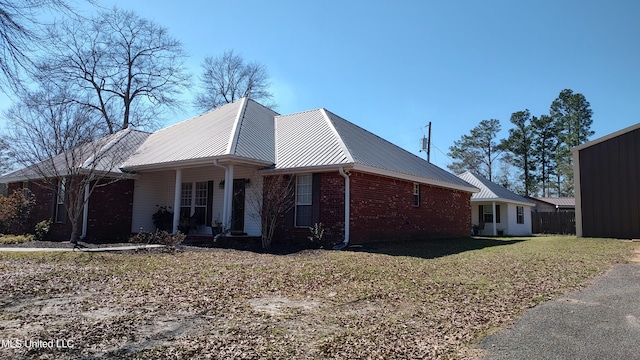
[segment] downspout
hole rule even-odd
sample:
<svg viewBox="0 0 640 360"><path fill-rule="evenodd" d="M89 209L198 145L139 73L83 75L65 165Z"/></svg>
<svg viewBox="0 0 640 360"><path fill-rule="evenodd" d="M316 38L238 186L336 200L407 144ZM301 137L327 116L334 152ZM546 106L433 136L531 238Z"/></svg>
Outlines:
<svg viewBox="0 0 640 360"><path fill-rule="evenodd" d="M344 234L345 240L344 238L343 244L338 245L333 248L338 250L344 248L348 245L350 236L350 178L348 174L346 174L343 167L339 167L339 172L341 176L345 179L345 195L344 199L345 205L345 227Z"/></svg>
<svg viewBox="0 0 640 360"><path fill-rule="evenodd" d="M88 221L88 213L90 189L89 186L90 186L90 182L85 183L84 192L84 200L83 211L82 230L81 234L80 239L83 240L85 239L87 235Z"/></svg>

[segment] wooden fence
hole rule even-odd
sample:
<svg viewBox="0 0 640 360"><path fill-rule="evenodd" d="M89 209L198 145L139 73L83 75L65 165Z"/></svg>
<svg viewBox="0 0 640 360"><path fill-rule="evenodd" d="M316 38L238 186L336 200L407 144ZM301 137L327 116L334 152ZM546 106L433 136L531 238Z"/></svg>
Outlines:
<svg viewBox="0 0 640 360"><path fill-rule="evenodd" d="M575 216L575 212L532 212L532 233L559 234L576 234Z"/></svg>

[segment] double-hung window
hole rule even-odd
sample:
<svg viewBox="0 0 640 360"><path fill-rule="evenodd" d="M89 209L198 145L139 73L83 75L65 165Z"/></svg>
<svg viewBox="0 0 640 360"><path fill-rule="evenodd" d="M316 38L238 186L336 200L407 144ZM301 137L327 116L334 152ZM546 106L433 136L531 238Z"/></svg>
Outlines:
<svg viewBox="0 0 640 360"><path fill-rule="evenodd" d="M522 206L518 206L516 207L517 211L517 224L524 224L524 207Z"/></svg>
<svg viewBox="0 0 640 360"><path fill-rule="evenodd" d="M63 178L58 181L57 188L56 197L55 220L56 223L61 223L65 222L66 218L65 204L66 196L66 179Z"/></svg>
<svg viewBox="0 0 640 360"><path fill-rule="evenodd" d="M298 227L304 227L311 226L312 220L312 180L313 178L311 174L305 174L296 176L296 192L295 197L296 203L295 226Z"/></svg>
<svg viewBox="0 0 640 360"><path fill-rule="evenodd" d="M414 207L418 207L420 204L420 184L416 183L414 183L413 186L413 205Z"/></svg>

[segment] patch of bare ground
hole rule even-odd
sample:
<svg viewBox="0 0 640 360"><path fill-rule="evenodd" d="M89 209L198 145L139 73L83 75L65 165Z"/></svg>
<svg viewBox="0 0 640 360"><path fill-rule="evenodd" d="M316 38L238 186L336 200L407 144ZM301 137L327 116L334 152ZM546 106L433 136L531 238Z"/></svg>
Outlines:
<svg viewBox="0 0 640 360"><path fill-rule="evenodd" d="M366 358L371 359L465 359L481 355L473 346L484 336L512 322L527 308L576 288L615 263L625 261L635 249L629 244L598 239L580 240L567 237L487 240L467 239L429 241L339 252L318 250L279 255L230 250L186 251L173 254L150 252L91 255L86 253L24 253L0 254L0 339L62 340L74 346L63 348L1 348L0 358L77 359L123 358L140 359L174 358L245 359L281 358L334 359Z"/></svg>

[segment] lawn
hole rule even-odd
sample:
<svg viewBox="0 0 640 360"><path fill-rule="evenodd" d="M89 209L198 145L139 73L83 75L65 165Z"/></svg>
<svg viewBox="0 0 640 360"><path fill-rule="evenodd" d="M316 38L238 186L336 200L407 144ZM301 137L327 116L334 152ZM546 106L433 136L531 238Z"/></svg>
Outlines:
<svg viewBox="0 0 640 360"><path fill-rule="evenodd" d="M104 357L147 359L166 358L261 359L265 358L372 359L440 358L444 359L467 358L480 355L473 347L481 338L512 322L528 308L579 286L617 263L628 261L637 244L603 239L577 239L573 237L535 237L523 238L432 240L394 245L377 245L346 251L309 250L283 255L267 254L225 249L206 251L119 253L0 253L0 337L3 341L0 358L71 358ZM38 341L53 341L54 347L36 346Z"/></svg>

